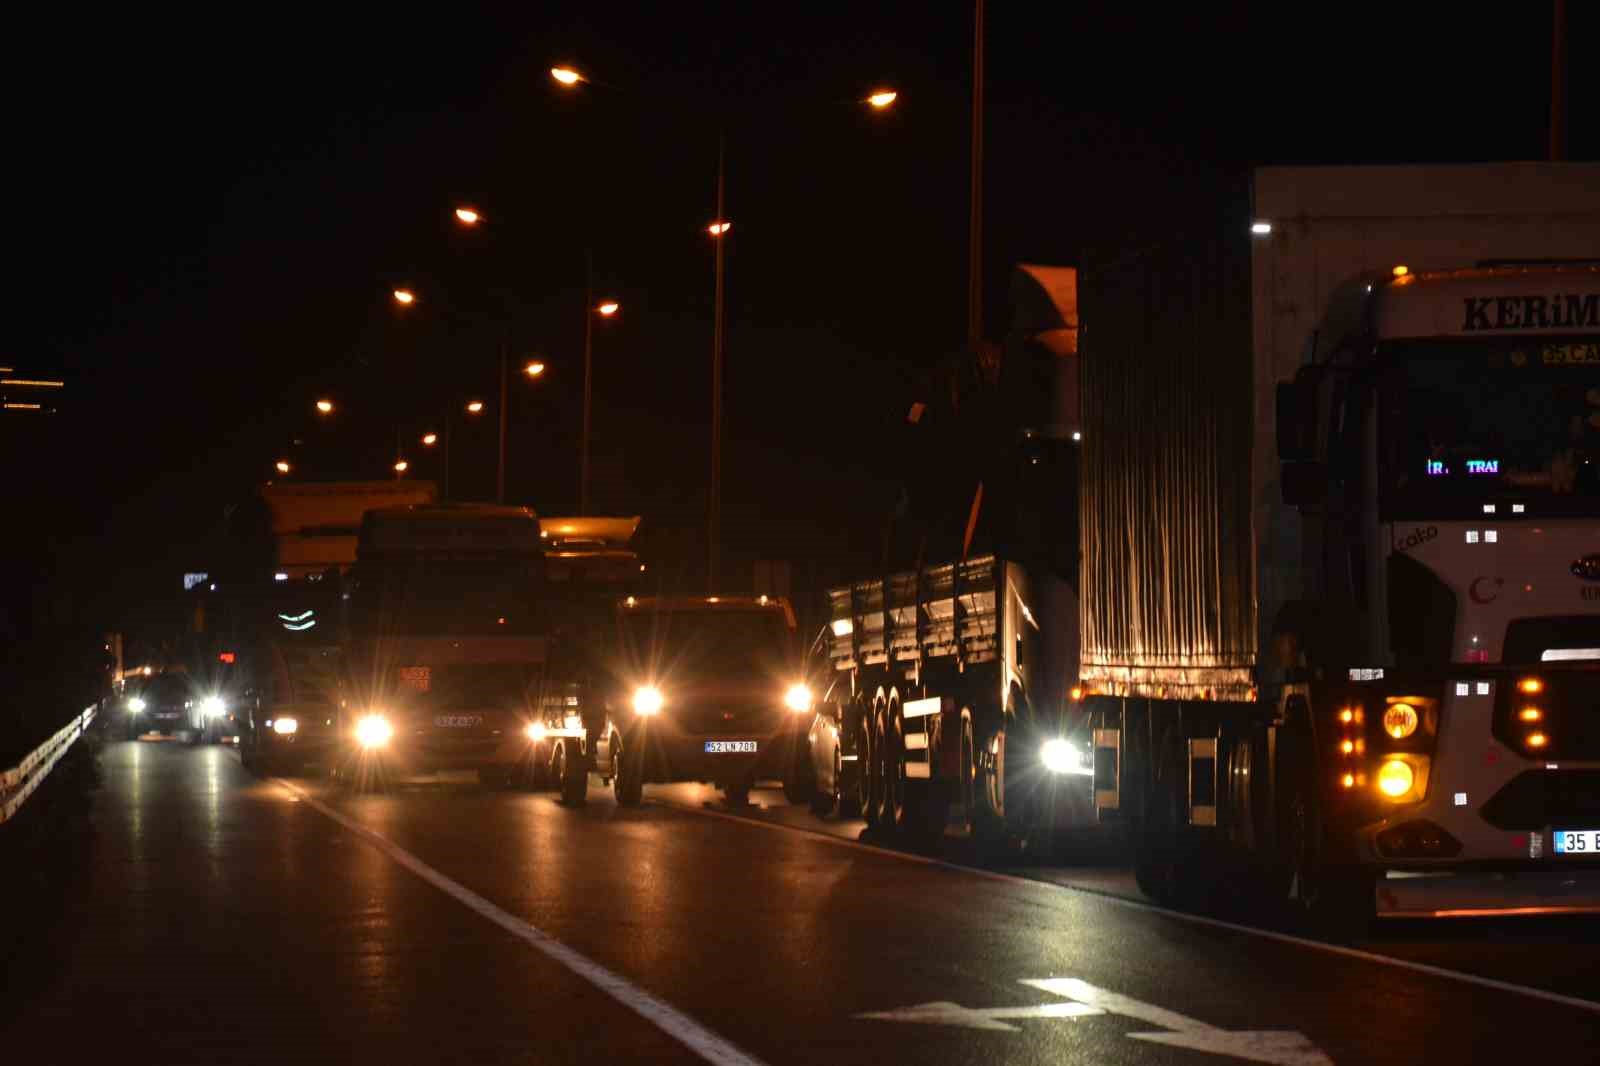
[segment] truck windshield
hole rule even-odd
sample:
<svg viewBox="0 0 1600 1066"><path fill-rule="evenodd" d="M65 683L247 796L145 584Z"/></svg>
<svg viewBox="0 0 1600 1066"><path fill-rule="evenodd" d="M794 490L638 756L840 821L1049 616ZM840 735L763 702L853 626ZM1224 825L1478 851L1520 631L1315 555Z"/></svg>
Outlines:
<svg viewBox="0 0 1600 1066"><path fill-rule="evenodd" d="M521 635L537 632L535 589L539 583L539 568L535 560L437 560L421 559L357 565L351 591L350 625L356 635Z"/></svg>
<svg viewBox="0 0 1600 1066"><path fill-rule="evenodd" d="M747 674L757 671L772 673L792 672L796 662L787 625L779 612L768 610L647 611L642 609L624 615L624 630L630 657L642 670L692 676L715 676Z"/></svg>
<svg viewBox="0 0 1600 1066"><path fill-rule="evenodd" d="M1387 517L1481 518L1486 503L1526 503L1529 515L1600 513L1600 338L1591 336L1389 342L1379 348L1379 363L1382 368L1380 450ZM1514 514L1509 506L1496 509L1497 516Z"/></svg>

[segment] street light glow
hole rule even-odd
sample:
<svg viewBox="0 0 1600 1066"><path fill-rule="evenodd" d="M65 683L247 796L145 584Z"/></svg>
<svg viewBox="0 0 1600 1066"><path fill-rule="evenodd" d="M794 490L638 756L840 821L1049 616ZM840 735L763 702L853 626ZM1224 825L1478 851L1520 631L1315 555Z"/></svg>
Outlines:
<svg viewBox="0 0 1600 1066"><path fill-rule="evenodd" d="M413 304L416 298L414 293L407 289L396 289L393 293L393 297L396 302L402 305L409 305Z"/></svg>
<svg viewBox="0 0 1600 1066"><path fill-rule="evenodd" d="M881 110L887 108L897 100L897 92L892 90L880 90L867 97L867 102L874 108Z"/></svg>
<svg viewBox="0 0 1600 1066"><path fill-rule="evenodd" d="M538 377L544 372L546 368L544 363L539 361L532 361L527 363L524 369L526 374L530 377Z"/></svg>
<svg viewBox="0 0 1600 1066"><path fill-rule="evenodd" d="M315 405L318 412L322 414L330 414L334 409L333 403L329 400L325 399L317 400Z"/></svg>
<svg viewBox="0 0 1600 1066"><path fill-rule="evenodd" d="M421 439L421 443L425 446L431 447L437 443L438 437L436 433L430 432L424 435Z"/></svg>
<svg viewBox="0 0 1600 1066"><path fill-rule="evenodd" d="M572 87L584 80L581 74L572 68L564 67L554 67L550 72L555 81L566 87Z"/></svg>
<svg viewBox="0 0 1600 1066"><path fill-rule="evenodd" d="M719 237L723 235L731 229L731 221L721 220L711 223L708 227L708 232L714 237Z"/></svg>
<svg viewBox="0 0 1600 1066"><path fill-rule="evenodd" d="M401 458L396 461L393 468L398 473L403 473L408 469L409 465L405 459Z"/></svg>
<svg viewBox="0 0 1600 1066"><path fill-rule="evenodd" d="M291 469L290 463L286 460L280 460L275 463L275 467L278 472L286 475L290 473Z"/></svg>
<svg viewBox="0 0 1600 1066"><path fill-rule="evenodd" d="M600 304L597 308L598 313L603 316L610 316L616 313L619 309L620 305L614 301L608 301Z"/></svg>
<svg viewBox="0 0 1600 1066"><path fill-rule="evenodd" d="M473 414L481 413L485 407L482 401L475 400L470 402L466 406L466 411Z"/></svg>
<svg viewBox="0 0 1600 1066"><path fill-rule="evenodd" d="M478 211L470 207L464 206L455 209L454 213L459 222L465 225L470 226L476 225L480 221L482 217Z"/></svg>

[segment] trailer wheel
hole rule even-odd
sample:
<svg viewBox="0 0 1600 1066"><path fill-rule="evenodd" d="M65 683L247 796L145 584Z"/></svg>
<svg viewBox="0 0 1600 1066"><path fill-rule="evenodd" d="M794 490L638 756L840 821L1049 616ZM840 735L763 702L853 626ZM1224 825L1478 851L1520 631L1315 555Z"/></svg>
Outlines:
<svg viewBox="0 0 1600 1066"><path fill-rule="evenodd" d="M885 709L883 735L883 755L884 777L883 804L880 820L887 829L899 829L907 824L907 782L905 769L904 724L898 701L893 701Z"/></svg>
<svg viewBox="0 0 1600 1066"><path fill-rule="evenodd" d="M884 738L884 718L883 709L876 701L869 715L866 727L867 742L866 761L866 801L863 813L868 825L876 828L883 824L884 793L886 786L886 766L883 758Z"/></svg>

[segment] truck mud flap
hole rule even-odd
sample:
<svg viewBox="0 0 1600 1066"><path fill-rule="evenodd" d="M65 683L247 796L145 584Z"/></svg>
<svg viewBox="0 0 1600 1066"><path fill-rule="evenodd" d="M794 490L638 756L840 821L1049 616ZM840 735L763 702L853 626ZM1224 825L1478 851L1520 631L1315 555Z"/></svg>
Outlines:
<svg viewBox="0 0 1600 1066"><path fill-rule="evenodd" d="M1093 732L1093 785L1096 810L1102 814L1120 811L1121 729L1096 728Z"/></svg>
<svg viewBox="0 0 1600 1066"><path fill-rule="evenodd" d="M1188 821L1190 825L1211 827L1217 825L1216 796L1217 741L1213 738L1191 738L1187 740L1188 754Z"/></svg>

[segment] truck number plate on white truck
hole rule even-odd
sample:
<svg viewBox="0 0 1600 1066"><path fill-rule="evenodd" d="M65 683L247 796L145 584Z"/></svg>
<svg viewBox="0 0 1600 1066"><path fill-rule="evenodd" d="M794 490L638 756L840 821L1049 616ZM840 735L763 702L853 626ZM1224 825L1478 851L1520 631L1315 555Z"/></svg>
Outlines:
<svg viewBox="0 0 1600 1066"><path fill-rule="evenodd" d="M739 740L717 741L709 740L705 742L704 749L706 753L757 753L757 742L753 740Z"/></svg>
<svg viewBox="0 0 1600 1066"><path fill-rule="evenodd" d="M1560 854L1600 855L1600 830L1554 830L1553 835L1555 853Z"/></svg>

